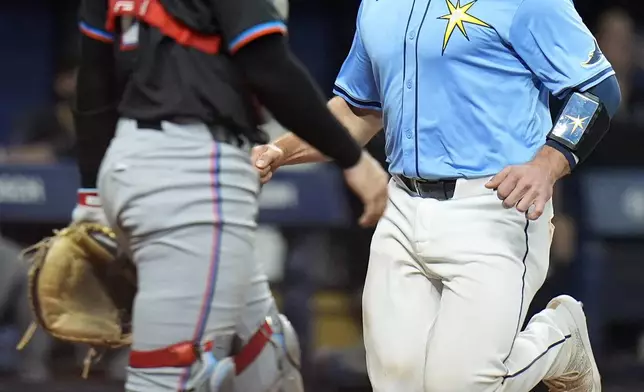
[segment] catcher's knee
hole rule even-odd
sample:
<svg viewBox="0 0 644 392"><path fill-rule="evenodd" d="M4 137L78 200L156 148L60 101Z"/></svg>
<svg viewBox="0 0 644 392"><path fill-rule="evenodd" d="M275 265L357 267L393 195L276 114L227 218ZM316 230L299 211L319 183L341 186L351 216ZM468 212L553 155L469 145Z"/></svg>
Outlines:
<svg viewBox="0 0 644 392"><path fill-rule="evenodd" d="M200 365L200 369L192 376L187 385L187 390L193 392L234 392L234 380L236 375L234 358L230 357L226 357L218 360L213 352L206 352L201 354Z"/></svg>
<svg viewBox="0 0 644 392"><path fill-rule="evenodd" d="M270 339L254 362L243 369L238 369L238 374L235 384L235 391L254 392L264 392L278 390L282 392L303 392L303 385L300 373L301 354L297 336L291 324L285 316L276 312L267 318L270 329L270 336L264 336Z"/></svg>
<svg viewBox="0 0 644 392"><path fill-rule="evenodd" d="M248 341L240 343L236 349L232 350L231 355L217 360L217 354L210 352L202 353L200 363L199 370L194 373L189 385L196 392L201 392L204 385L209 387L208 392L268 392L277 390L281 392L304 392L300 370L301 356L298 338L290 322L284 315L274 312L267 317L265 322Z"/></svg>
<svg viewBox="0 0 644 392"><path fill-rule="evenodd" d="M240 341L234 336L212 336L202 351L190 342L183 342L160 350L149 352L130 352L130 369L158 369L170 367L179 367L188 363L192 364L191 374L185 389L192 392L269 392L277 390L281 392L304 392L300 372L300 347L296 333L287 318L273 310L260 327L247 341ZM168 357L178 359L167 363ZM160 351L164 355L157 355Z"/></svg>

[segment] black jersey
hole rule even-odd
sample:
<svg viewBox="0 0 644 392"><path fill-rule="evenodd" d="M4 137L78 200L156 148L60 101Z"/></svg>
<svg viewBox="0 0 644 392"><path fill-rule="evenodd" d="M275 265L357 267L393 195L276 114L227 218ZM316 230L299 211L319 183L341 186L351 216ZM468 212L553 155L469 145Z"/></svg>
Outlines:
<svg viewBox="0 0 644 392"><path fill-rule="evenodd" d="M221 125L253 142L262 143L265 136L258 128L259 119L255 94L280 123L344 168L352 167L361 157L360 147L346 130L328 110L323 95L306 70L290 51L284 37L287 28L271 0L82 0L80 28L86 36L81 41L82 52L77 87L77 109L75 114L79 167L83 187L94 187L100 162L114 133L119 112L121 116L146 121L202 122L211 125ZM126 75L127 85L124 92L119 88L116 74ZM137 41L136 51L124 51ZM133 18L139 23L127 24L128 18Z"/></svg>
<svg viewBox="0 0 644 392"><path fill-rule="evenodd" d="M109 0L82 0L79 11L79 30L85 35L96 40L112 45L116 68L117 77L119 82L119 91L123 90L133 68L136 55L136 50L138 46L138 23L136 19L131 17L127 17L119 18L113 31L108 31L107 26L108 5Z"/></svg>
<svg viewBox="0 0 644 392"><path fill-rule="evenodd" d="M260 121L255 101L240 72L232 61L232 56L243 46L260 37L271 34L286 34L286 26L272 3L267 0L141 0L135 1L111 0L111 12L135 9L133 13L139 18L139 39L136 63L118 109L122 116L139 120L154 121L180 119L198 121L211 125L224 125L247 136L260 135L257 126ZM203 41L213 37L221 45L208 52L191 43L187 35L201 37ZM165 31L145 16L146 12L155 14L149 18L157 18L161 9L174 25L172 31ZM167 27L168 21L157 24Z"/></svg>

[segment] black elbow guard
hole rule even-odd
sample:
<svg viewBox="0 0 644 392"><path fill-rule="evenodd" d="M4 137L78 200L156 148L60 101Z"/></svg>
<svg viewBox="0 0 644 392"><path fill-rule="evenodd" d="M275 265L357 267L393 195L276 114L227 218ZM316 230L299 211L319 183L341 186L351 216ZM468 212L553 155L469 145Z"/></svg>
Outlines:
<svg viewBox="0 0 644 392"><path fill-rule="evenodd" d="M605 107L597 97L589 93L574 92L567 99L552 129L548 135L546 144L560 151L569 161L571 170L580 162L584 161L592 152L608 130L610 125L610 117Z"/></svg>
<svg viewBox="0 0 644 392"><path fill-rule="evenodd" d="M84 112L75 111L74 116L76 132L76 154L81 180L81 187L86 188L96 188L97 175L104 155L114 135L118 116L116 106L112 106L92 111Z"/></svg>

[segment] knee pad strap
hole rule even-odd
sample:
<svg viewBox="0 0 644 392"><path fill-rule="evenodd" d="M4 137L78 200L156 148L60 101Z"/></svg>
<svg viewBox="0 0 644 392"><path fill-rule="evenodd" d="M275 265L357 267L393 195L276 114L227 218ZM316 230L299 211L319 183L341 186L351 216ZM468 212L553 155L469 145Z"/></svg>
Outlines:
<svg viewBox="0 0 644 392"><path fill-rule="evenodd" d="M282 344L287 360L295 367L299 370L301 366L301 350L298 337L292 325L285 315L279 313L278 318L280 322L280 326L282 339Z"/></svg>

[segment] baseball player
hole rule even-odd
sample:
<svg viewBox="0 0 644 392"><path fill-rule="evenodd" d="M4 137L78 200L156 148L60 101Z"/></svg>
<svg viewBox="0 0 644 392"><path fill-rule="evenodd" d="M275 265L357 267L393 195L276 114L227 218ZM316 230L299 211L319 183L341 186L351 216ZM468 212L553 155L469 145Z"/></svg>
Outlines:
<svg viewBox="0 0 644 392"><path fill-rule="evenodd" d="M339 163L347 182L366 205L360 223L373 226L383 213L387 198L387 175L329 112L314 82L290 52L285 40L286 27L273 4L265 0L157 0L101 2L86 0L81 11L82 61L79 77L77 125L82 185L77 209L90 220L103 212L138 269L138 291L133 310L133 339L125 388L132 392L185 391L302 392L298 340L287 319L277 313L262 267L254 262L252 250L258 210L259 178L250 161L250 145L263 141L255 104L258 100L281 122ZM138 46L124 92L120 90L115 68L114 35L120 32L122 18L134 18L138 27Z"/></svg>
<svg viewBox="0 0 644 392"><path fill-rule="evenodd" d="M384 126L391 175L389 205L373 236L370 261L363 297L364 330L369 376L376 392L426 392L529 391L543 379L551 391L601 391L601 385L581 305L569 296L556 297L520 331L528 306L546 277L553 228L552 189L556 181L569 173L590 154L605 133L621 99L614 72L570 0L489 0L464 2L455 0L362 0L353 45L338 76L330 109L362 145ZM256 164L265 182L280 165L326 159L292 134L255 149ZM550 93L562 100L563 109L552 119L548 103Z"/></svg>

